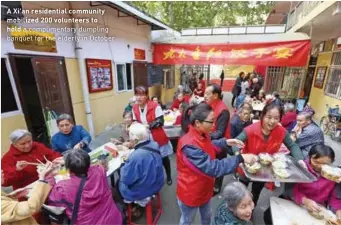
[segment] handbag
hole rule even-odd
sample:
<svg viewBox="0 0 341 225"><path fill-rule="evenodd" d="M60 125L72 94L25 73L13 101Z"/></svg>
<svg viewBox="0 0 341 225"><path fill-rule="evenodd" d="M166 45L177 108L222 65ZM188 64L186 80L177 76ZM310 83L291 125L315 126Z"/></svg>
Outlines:
<svg viewBox="0 0 341 225"><path fill-rule="evenodd" d="M54 211L50 210L48 206L43 206L42 211L42 212L47 220L51 223L51 222L63 225L73 225L76 221L78 216L78 212L81 198L81 195L83 191L84 186L86 182L87 177L82 175L80 184L77 193L74 206L72 212L71 221L70 219L67 215L66 213L66 209L63 210L59 212Z"/></svg>

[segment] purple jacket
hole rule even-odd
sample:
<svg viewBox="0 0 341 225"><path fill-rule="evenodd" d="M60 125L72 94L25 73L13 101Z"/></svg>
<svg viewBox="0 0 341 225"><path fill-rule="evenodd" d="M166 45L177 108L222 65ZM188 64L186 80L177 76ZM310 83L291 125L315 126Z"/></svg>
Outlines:
<svg viewBox="0 0 341 225"><path fill-rule="evenodd" d="M336 211L341 209L341 184L339 183L340 184L336 184L336 185L331 198L329 202L329 205L334 212L336 212Z"/></svg>
<svg viewBox="0 0 341 225"><path fill-rule="evenodd" d="M89 224L93 225L97 224L104 225L122 224L122 219L121 214L112 198L112 193L108 183L105 171L102 166L90 166L88 173L88 177L83 190L78 213L78 217L75 224L89 225ZM61 181L54 185L48 197L48 204L56 206L66 207L66 213L70 219L72 215L72 207L74 203L81 178L71 175L70 179Z"/></svg>
<svg viewBox="0 0 341 225"><path fill-rule="evenodd" d="M316 172L313 169L309 161L305 161L306 164L310 173L312 173L318 179L312 183L298 183L294 185L293 190L293 200L299 205L303 204L303 197L309 198L319 204L325 206L330 205L336 210L341 208L340 202L335 202L335 195L333 195L336 185L336 183L327 179L326 179Z"/></svg>

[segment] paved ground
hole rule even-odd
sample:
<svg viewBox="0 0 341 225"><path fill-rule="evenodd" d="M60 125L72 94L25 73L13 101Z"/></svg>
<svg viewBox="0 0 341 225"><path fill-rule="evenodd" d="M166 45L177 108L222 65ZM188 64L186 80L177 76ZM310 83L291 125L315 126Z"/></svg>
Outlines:
<svg viewBox="0 0 341 225"><path fill-rule="evenodd" d="M169 186L165 185L162 190L162 201L164 212L159 220L158 224L170 225L171 224L178 224L180 215L179 209L176 200L176 164L175 155L172 155L171 158L172 173L173 181L173 185ZM269 206L269 198L273 196L279 196L282 192L282 187L281 187L272 192L264 188L262 192L258 203L256 208L254 212L254 221L256 225L264 224L263 217L263 213ZM341 144L333 141L328 137L326 137L326 143L334 149L336 153L336 159L335 163L340 166L341 162ZM212 200L212 210L214 215L217 206L221 203L222 199L220 195L216 195ZM224 93L224 100L231 109L230 101L231 103L231 95L228 93ZM233 177L230 175L225 177L223 186L230 182L234 181ZM199 212L196 217L194 224L200 224Z"/></svg>

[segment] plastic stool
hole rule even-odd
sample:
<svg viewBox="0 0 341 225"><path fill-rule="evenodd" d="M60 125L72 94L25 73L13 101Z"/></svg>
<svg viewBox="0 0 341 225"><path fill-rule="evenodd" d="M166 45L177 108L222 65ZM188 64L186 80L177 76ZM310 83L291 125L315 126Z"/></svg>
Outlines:
<svg viewBox="0 0 341 225"><path fill-rule="evenodd" d="M156 225L162 213L162 206L160 193L158 193L156 197L157 197L157 213L154 219L153 218L153 210L152 203L154 199L153 197L150 202L147 204L145 208L146 208L145 213L146 211L146 224L149 225ZM138 225L140 224L133 223L132 220L132 203L128 204L128 225Z"/></svg>

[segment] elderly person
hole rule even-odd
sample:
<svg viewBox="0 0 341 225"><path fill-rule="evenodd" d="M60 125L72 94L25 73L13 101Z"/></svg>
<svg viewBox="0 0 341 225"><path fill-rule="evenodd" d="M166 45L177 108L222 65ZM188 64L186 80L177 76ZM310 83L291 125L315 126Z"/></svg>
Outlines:
<svg viewBox="0 0 341 225"><path fill-rule="evenodd" d="M258 96L260 91L262 87L262 86L259 82L258 78L254 78L252 79L252 83L250 87L250 88L252 91L251 97L253 98Z"/></svg>
<svg viewBox="0 0 341 225"><path fill-rule="evenodd" d="M9 196L2 191L1 194L1 223L9 225L13 224L14 225L38 225L37 221L33 217L34 214L38 212L44 203L52 187L46 182L46 176L50 174L53 169L52 162L47 163L45 168L39 172L39 180L35 184L31 192L32 194L30 198L26 201L19 202L14 198L18 196ZM4 175L2 170L2 177L1 181L3 186L4 179ZM17 194L22 194L21 192Z"/></svg>
<svg viewBox="0 0 341 225"><path fill-rule="evenodd" d="M149 131L144 125L136 123L129 128L130 141L134 147L135 150L130 154L128 159L121 169L121 174L119 182L119 190L124 200L130 202L137 201L137 202L145 200L147 198L152 196L160 191L164 184L164 176L162 168L162 159L158 144L150 139Z"/></svg>
<svg viewBox="0 0 341 225"><path fill-rule="evenodd" d="M179 85L175 93L174 94L173 100L174 98L174 101L177 97L179 93L185 94L185 91L183 85Z"/></svg>
<svg viewBox="0 0 341 225"><path fill-rule="evenodd" d="M170 161L168 157L169 155L173 154L173 149L172 145L163 128L164 122L163 112L160 106L153 102L148 99L148 88L142 86L138 86L135 88L135 92L137 103L133 108L133 120L143 124L145 126L150 130L152 140L158 143L163 160L163 164L166 172L167 178L167 184L170 185L172 184L171 171Z"/></svg>
<svg viewBox="0 0 341 225"><path fill-rule="evenodd" d="M135 97L131 97L133 98L130 98L128 104L125 108L124 111L132 111L132 108L136 101Z"/></svg>
<svg viewBox="0 0 341 225"><path fill-rule="evenodd" d="M111 140L113 143L117 143L122 144L127 147L130 148L132 148L129 141L129 129L133 122L133 116L132 111L126 111L123 113L123 117L124 121L120 126L121 130L122 130L119 139L112 138Z"/></svg>
<svg viewBox="0 0 341 225"><path fill-rule="evenodd" d="M63 114L58 117L57 122L58 127L60 131L52 137L51 143L52 147L52 149L58 152L63 153L68 150L73 149L82 149L86 151L86 152L90 152L89 144L91 141L91 137L89 133L85 130L83 126L79 125L74 125L73 119L70 115L66 114Z"/></svg>
<svg viewBox="0 0 341 225"><path fill-rule="evenodd" d="M184 102L189 103L189 99L187 95L186 97L184 93L180 93L178 94L176 99L174 99L173 104L172 104L170 109L173 111L175 110L179 110L180 106L180 104Z"/></svg>
<svg viewBox="0 0 341 225"><path fill-rule="evenodd" d="M229 184L225 187L223 191L224 200L217 208L213 223L215 225L252 225L251 219L254 208L254 203L252 199L252 195L246 187L242 183L238 182L234 182Z"/></svg>
<svg viewBox="0 0 341 225"><path fill-rule="evenodd" d="M232 116L231 123L231 138L236 138L239 134L243 132L243 129L252 124L252 121L250 120L252 111L252 105L248 104L249 103L244 103L243 106L242 105L240 109L238 109L237 113Z"/></svg>
<svg viewBox="0 0 341 225"><path fill-rule="evenodd" d="M285 113L282 118L281 121L282 126L288 130L289 132L293 129L295 124L296 124L296 120L297 116L296 112L295 105L291 103L286 103L284 106L284 113Z"/></svg>
<svg viewBox="0 0 341 225"><path fill-rule="evenodd" d="M292 130L296 132L297 136L296 142L301 149L304 157L304 159L308 159L308 155L311 148L316 145L320 144L324 144L324 136L323 132L317 124L312 120L312 116L310 113L306 112L301 112L297 117L297 123L296 127Z"/></svg>
<svg viewBox="0 0 341 225"><path fill-rule="evenodd" d="M38 162L46 163L47 160L56 162L60 159L61 155L60 153L53 151L42 144L32 140L32 134L28 131L19 129L12 132L10 136L11 143L9 151L5 154L1 160L1 167L4 172L4 176L3 187L12 186L14 190L24 187L32 183L38 179L37 166L29 163L40 163Z"/></svg>
<svg viewBox="0 0 341 225"><path fill-rule="evenodd" d="M49 181L53 186L48 198L48 204L51 205L61 207L65 207L67 216L71 219L73 214L73 208L78 191L81 190L81 195L77 217L74 222L75 225L80 224L106 225L113 224L122 224L122 217L112 197L111 189L108 183L104 167L100 165L90 166L90 157L85 151L71 150L65 157L65 166L70 175L70 179L63 180L55 184L54 178Z"/></svg>

